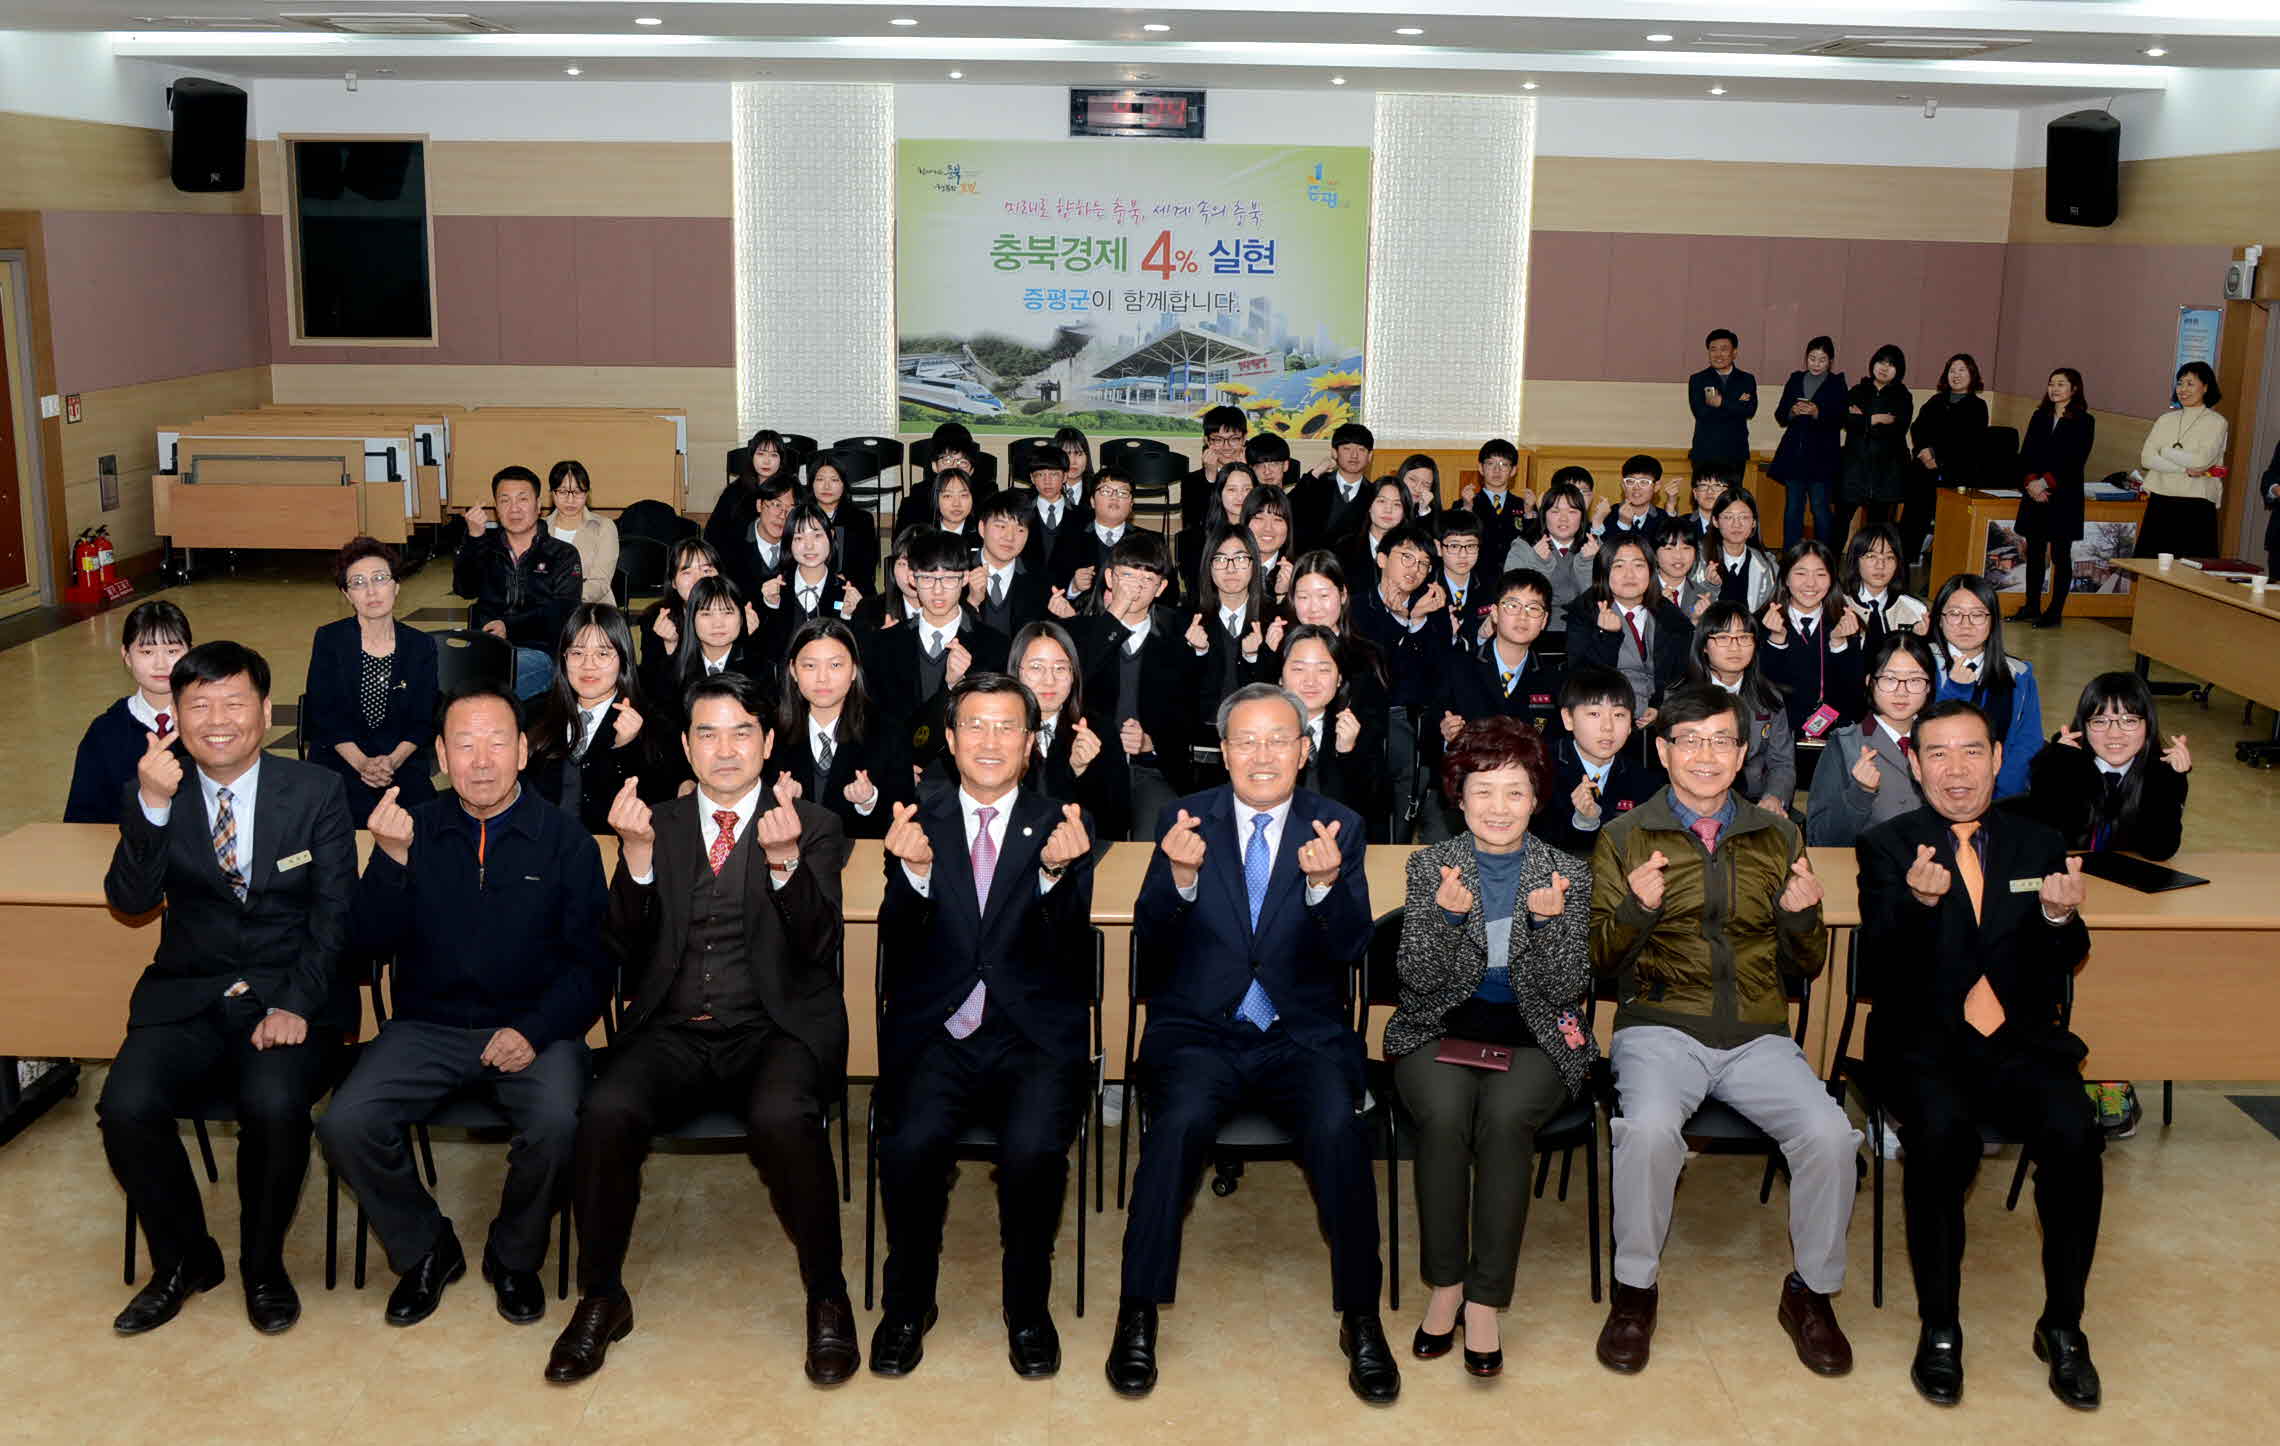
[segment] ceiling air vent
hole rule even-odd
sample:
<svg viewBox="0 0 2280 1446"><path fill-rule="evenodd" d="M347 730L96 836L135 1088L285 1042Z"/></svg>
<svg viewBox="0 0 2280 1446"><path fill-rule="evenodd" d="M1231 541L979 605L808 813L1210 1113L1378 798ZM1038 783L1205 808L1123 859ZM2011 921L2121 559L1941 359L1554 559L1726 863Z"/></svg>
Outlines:
<svg viewBox="0 0 2280 1446"><path fill-rule="evenodd" d="M1812 45L1796 53L1815 56L1843 58L1952 60L1976 58L2030 43L2027 37L1951 36L1912 34L1887 35L1849 35Z"/></svg>
<svg viewBox="0 0 2280 1446"><path fill-rule="evenodd" d="M441 36L498 33L507 31L509 27L466 14L413 12L330 12L326 13L289 13L280 17L301 26L332 33L377 36Z"/></svg>

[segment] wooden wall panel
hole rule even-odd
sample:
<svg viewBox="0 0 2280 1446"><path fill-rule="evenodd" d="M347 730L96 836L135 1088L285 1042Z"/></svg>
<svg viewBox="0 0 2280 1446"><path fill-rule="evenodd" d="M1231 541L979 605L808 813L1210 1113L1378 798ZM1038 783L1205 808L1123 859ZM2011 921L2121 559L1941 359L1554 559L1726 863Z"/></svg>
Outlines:
<svg viewBox="0 0 2280 1446"><path fill-rule="evenodd" d="M435 141L428 147L431 208L435 215L665 217L732 217L733 186L729 143L543 142L479 142Z"/></svg>
<svg viewBox="0 0 2280 1446"><path fill-rule="evenodd" d="M61 461L68 540L86 526L108 524L117 554L129 558L157 546L152 524L150 477L156 465L155 433L161 427L190 421L205 415L259 406L269 401L269 368L263 365L85 392L82 397L82 422L61 428ZM106 514L100 507L99 464L105 454L116 457L120 473L120 508Z"/></svg>
<svg viewBox="0 0 2280 1446"><path fill-rule="evenodd" d="M2002 242L2010 235L2013 183L2009 169L1819 165L1541 156L1535 162L1531 220L1537 230L1605 231L1643 234L1771 235L1906 240Z"/></svg>
<svg viewBox="0 0 2280 1446"><path fill-rule="evenodd" d="M0 111L0 202L0 209L83 211L157 211L211 213L251 213L258 209L250 143L247 189L232 193L185 193L174 190L169 175L169 136L161 130Z"/></svg>
<svg viewBox="0 0 2280 1446"><path fill-rule="evenodd" d="M2054 225L2044 219L2047 172L2041 167L2012 172L2008 237L2012 242L2099 246L2134 245L2236 245L2244 242L2280 240L2280 151L2264 151L2127 161L2120 166L2120 212L2114 226L2100 228Z"/></svg>

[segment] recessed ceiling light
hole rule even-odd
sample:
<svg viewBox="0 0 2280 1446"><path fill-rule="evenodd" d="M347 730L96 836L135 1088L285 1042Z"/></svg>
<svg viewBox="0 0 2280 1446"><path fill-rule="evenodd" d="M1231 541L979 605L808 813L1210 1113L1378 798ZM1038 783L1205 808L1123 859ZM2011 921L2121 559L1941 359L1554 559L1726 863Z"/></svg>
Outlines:
<svg viewBox="0 0 2280 1446"><path fill-rule="evenodd" d="M964 78L964 73L961 69L948 72L948 78L955 80Z"/></svg>
<svg viewBox="0 0 2280 1446"><path fill-rule="evenodd" d="M1346 82L1346 78L1341 75L1335 75L1330 78L1330 83L1335 86L1343 86Z"/></svg>
<svg viewBox="0 0 2280 1446"><path fill-rule="evenodd" d="M1418 36L1424 33L1423 27L1406 26L1396 28L1393 33L1403 36Z"/></svg>
<svg viewBox="0 0 2280 1446"><path fill-rule="evenodd" d="M1141 27L1144 31L1152 33L1162 33L1169 32L1172 28L1169 24L1161 23L1146 23Z"/></svg>
<svg viewBox="0 0 2280 1446"><path fill-rule="evenodd" d="M2156 45L2143 50L2143 54L2151 58L2159 58L2164 56L2168 53L2166 48Z"/></svg>
<svg viewBox="0 0 2280 1446"><path fill-rule="evenodd" d="M1522 89L1532 91L1538 88L1538 83L1532 80L1523 82Z"/></svg>
<svg viewBox="0 0 2280 1446"><path fill-rule="evenodd" d="M919 25L919 21L915 18L899 17L889 20L890 25L901 27L911 27Z"/></svg>
<svg viewBox="0 0 2280 1446"><path fill-rule="evenodd" d="M1727 89L1721 85L1710 87L1708 93L1713 96L1722 96L1727 94Z"/></svg>
<svg viewBox="0 0 2280 1446"><path fill-rule="evenodd" d="M565 74L574 77L581 75L583 70L579 67L574 65L565 68Z"/></svg>
<svg viewBox="0 0 2280 1446"><path fill-rule="evenodd" d="M651 27L661 26L664 22L660 17L636 17L633 23L638 26Z"/></svg>
<svg viewBox="0 0 2280 1446"><path fill-rule="evenodd" d="M1644 38L1651 43L1668 43L1674 40L1673 34L1664 33L1651 33Z"/></svg>

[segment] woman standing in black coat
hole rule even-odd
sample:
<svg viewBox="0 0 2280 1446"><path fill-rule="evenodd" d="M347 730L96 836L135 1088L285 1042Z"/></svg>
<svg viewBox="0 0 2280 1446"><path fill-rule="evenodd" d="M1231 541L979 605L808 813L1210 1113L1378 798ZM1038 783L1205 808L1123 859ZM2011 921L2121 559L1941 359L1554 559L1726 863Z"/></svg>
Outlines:
<svg viewBox="0 0 2280 1446"><path fill-rule="evenodd" d="M1962 488L1981 482L1977 472L1985 451L1990 412L1980 394L1984 384L1976 360L1970 354L1958 353L1950 358L1943 369L1940 387L1920 410L1911 432L1914 467L1910 470L1900 529L1904 558L1912 567L1922 554L1923 543L1933 530L1938 488Z"/></svg>
<svg viewBox="0 0 2280 1446"><path fill-rule="evenodd" d="M1855 509L1865 509L1869 522L1890 522L1893 508L1905 498L1910 464L1905 445L1914 410L1913 398L1904 384L1906 362L1902 348L1886 343L1873 354L1868 377L1853 386L1847 396L1843 422L1846 440L1842 472L1840 531L1846 528Z"/></svg>
<svg viewBox="0 0 2280 1446"><path fill-rule="evenodd" d="M371 538L359 537L342 548L335 561L336 579L354 615L323 625L314 634L302 726L308 758L342 776L352 818L361 826L388 787L399 788L399 801L407 806L432 797L433 746L438 688L437 648L432 636L392 618L398 591L395 550Z"/></svg>
<svg viewBox="0 0 2280 1446"><path fill-rule="evenodd" d="M1791 373L1774 414L1784 433L1767 472L1786 489L1782 540L1792 544L1804 535L1806 508L1810 501L1814 536L1833 547L1837 533L1835 493L1841 471L1843 419L1848 388L1844 375L1833 370L1834 341L1826 336L1816 336L1806 345L1804 369Z"/></svg>
<svg viewBox="0 0 2280 1446"><path fill-rule="evenodd" d="M2087 406L2079 371L2061 367L2050 374L2045 397L2032 416L2021 445L2022 498L2017 524L2026 549L2026 601L2010 616L2013 621L2030 620L2037 629L2058 626L2071 583L2073 543L2084 537L2084 469L2094 441L2095 422ZM2046 561L2052 575L2052 592L2047 611L2039 607Z"/></svg>

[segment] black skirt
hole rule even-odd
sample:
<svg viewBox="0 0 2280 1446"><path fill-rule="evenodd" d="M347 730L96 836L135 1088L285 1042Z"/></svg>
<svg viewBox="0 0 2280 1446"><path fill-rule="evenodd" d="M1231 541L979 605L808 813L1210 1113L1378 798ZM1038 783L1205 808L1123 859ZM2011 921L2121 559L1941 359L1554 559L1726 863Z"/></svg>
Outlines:
<svg viewBox="0 0 2280 1446"><path fill-rule="evenodd" d="M2180 558L2207 558L2221 555L2217 506L2204 499L2149 494L2132 556L2145 559L2166 551Z"/></svg>

